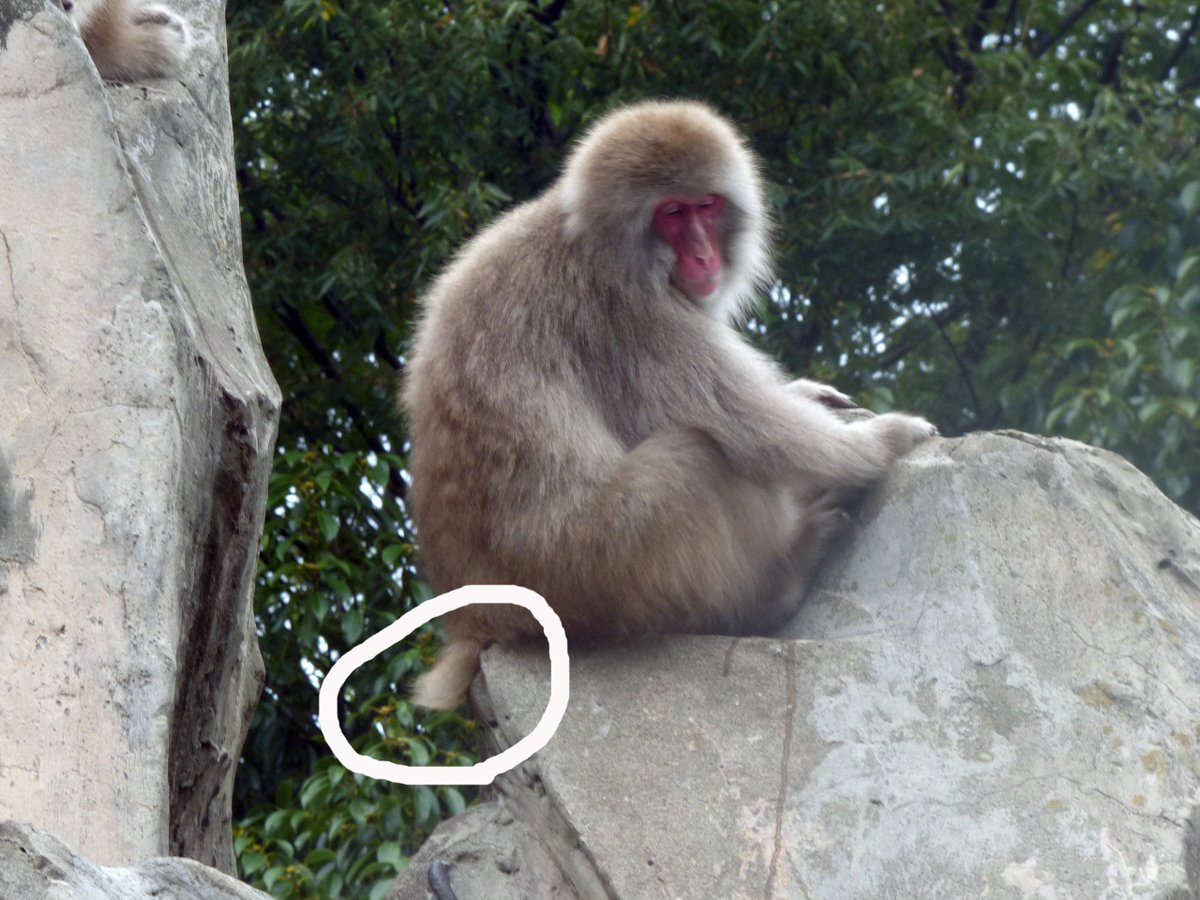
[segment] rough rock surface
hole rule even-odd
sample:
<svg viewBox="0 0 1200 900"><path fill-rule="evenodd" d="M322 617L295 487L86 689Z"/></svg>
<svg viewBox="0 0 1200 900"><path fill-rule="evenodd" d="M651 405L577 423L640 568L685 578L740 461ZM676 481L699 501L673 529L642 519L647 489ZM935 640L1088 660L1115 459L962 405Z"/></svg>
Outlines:
<svg viewBox="0 0 1200 900"><path fill-rule="evenodd" d="M552 857L569 886L585 898L1044 898L1184 900L1200 895L1200 523L1166 500L1147 479L1118 457L1072 442L999 432L931 442L903 461L858 510L856 533L840 555L831 559L805 607L781 639L678 636L631 646L572 652L570 705L555 738L526 764L496 781L506 805ZM491 649L472 692L494 745L509 746L533 728L548 696L548 664L542 651ZM463 881L479 869L467 838L442 858L463 869ZM492 871L495 899L520 896L481 850ZM401 880L392 897L410 900L433 895ZM474 838L481 849L494 837L485 832Z"/></svg>
<svg viewBox="0 0 1200 900"><path fill-rule="evenodd" d="M0 0L0 722L0 818L13 817L46 829L97 862L120 865L172 853L231 870L230 799L234 769L263 677L251 609L252 578L279 404L279 394L262 354L242 268L221 4L204 0L165 0L189 21L195 44L182 76L126 86L101 83L77 35L55 0Z"/></svg>
<svg viewBox="0 0 1200 900"><path fill-rule="evenodd" d="M131 868L107 868L95 865L46 832L14 821L0 822L0 897L9 900L143 900L150 898L169 900L265 900L268 895L251 888L220 872L189 859L177 858L154 858Z"/></svg>
<svg viewBox="0 0 1200 900"><path fill-rule="evenodd" d="M447 879L460 900L483 898L490 900L575 900L580 896L562 873L545 844L555 838L549 832L540 838L532 828L544 829L545 819L535 815L528 820L514 816L504 797L474 807L439 825L394 884L389 896L401 898L434 896L429 887L430 865L439 860L448 867Z"/></svg>

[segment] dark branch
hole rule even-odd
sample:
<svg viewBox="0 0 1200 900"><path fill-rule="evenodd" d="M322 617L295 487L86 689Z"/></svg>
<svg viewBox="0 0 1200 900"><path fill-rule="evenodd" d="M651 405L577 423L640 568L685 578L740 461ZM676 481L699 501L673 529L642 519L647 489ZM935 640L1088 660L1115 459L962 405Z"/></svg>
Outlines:
<svg viewBox="0 0 1200 900"><path fill-rule="evenodd" d="M988 32L987 23L999 0L980 0L980 4L967 35L967 43L972 52L977 52L982 49L982 43Z"/></svg>
<svg viewBox="0 0 1200 900"><path fill-rule="evenodd" d="M335 361L308 327L298 309L285 301L277 301L273 308L279 318L317 365L326 378L338 384L345 384L344 379ZM370 449L381 457L389 453L377 434L367 429L365 423L366 416L363 408L343 393L339 399L355 430ZM407 486L397 469L389 465L388 491L401 498L406 496Z"/></svg>
<svg viewBox="0 0 1200 900"><path fill-rule="evenodd" d="M953 341L950 337L941 321L935 316L930 316L951 355L970 396L970 401L975 413L976 421L983 420L983 411L974 384L973 377Z"/></svg>
<svg viewBox="0 0 1200 900"><path fill-rule="evenodd" d="M969 48L965 55L959 43L958 35L953 16L954 11L948 0L939 0L939 5L946 21L949 34L944 52L941 48L937 49L938 54L956 78L952 93L956 109L961 109L965 103L967 87L976 75L976 69L969 57Z"/></svg>
<svg viewBox="0 0 1200 900"><path fill-rule="evenodd" d="M930 337L928 330L923 324L926 320L932 321L940 331L948 323L958 320L964 314L965 306L962 302L952 302L939 314L932 314L913 320L912 326L905 329L903 339L896 334L889 336L889 350L875 358L875 366L882 370L889 370L906 357L917 347L925 343Z"/></svg>
<svg viewBox="0 0 1200 900"><path fill-rule="evenodd" d="M1123 30L1115 38L1106 54L1098 80L1100 84L1112 85L1115 89L1120 90L1120 62L1128 32Z"/></svg>
<svg viewBox="0 0 1200 900"><path fill-rule="evenodd" d="M332 357L308 327L299 310L292 304L281 300L274 303L274 310L281 321L297 340L321 370L324 377L341 384L343 379Z"/></svg>
<svg viewBox="0 0 1200 900"><path fill-rule="evenodd" d="M1058 29L1036 44L1030 53L1034 59L1039 58L1058 44L1093 7L1097 4L1100 0L1085 0L1082 4L1064 18Z"/></svg>
<svg viewBox="0 0 1200 900"><path fill-rule="evenodd" d="M1159 81L1165 81L1185 53L1200 24L1200 3L1197 3L1191 19L1181 36L1178 45L1164 65L1159 76Z"/></svg>
<svg viewBox="0 0 1200 900"><path fill-rule="evenodd" d="M1004 41L1007 44L1013 44L1016 40L1010 40L1016 29L1018 20L1019 0L1010 0L1005 16L1004 26L1002 30L1005 36Z"/></svg>
<svg viewBox="0 0 1200 900"><path fill-rule="evenodd" d="M534 13L533 18L541 25L548 28L555 26L563 14L567 5L568 0L555 0L539 12Z"/></svg>
<svg viewBox="0 0 1200 900"><path fill-rule="evenodd" d="M1119 91L1121 87L1121 75L1120 66L1127 39L1136 29L1140 23L1142 14L1146 8L1144 4L1137 2L1134 7L1135 11L1134 21L1127 27L1121 30L1115 38L1107 54L1098 80L1100 84L1111 84L1114 89Z"/></svg>
<svg viewBox="0 0 1200 900"><path fill-rule="evenodd" d="M374 350L377 356L398 372L403 369L403 365L399 357L395 354L387 343L385 336L382 330L378 333L374 346Z"/></svg>

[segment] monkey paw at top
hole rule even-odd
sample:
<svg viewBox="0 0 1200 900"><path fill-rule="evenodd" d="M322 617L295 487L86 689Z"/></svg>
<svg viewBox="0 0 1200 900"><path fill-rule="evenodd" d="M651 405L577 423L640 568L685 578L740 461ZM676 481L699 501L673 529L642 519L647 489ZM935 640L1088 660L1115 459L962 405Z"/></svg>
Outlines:
<svg viewBox="0 0 1200 900"><path fill-rule="evenodd" d="M68 16L79 32L101 76L106 79L123 82L165 76L178 71L186 55L190 40L187 26L178 15L162 7L148 4L140 0L59 0Z"/></svg>

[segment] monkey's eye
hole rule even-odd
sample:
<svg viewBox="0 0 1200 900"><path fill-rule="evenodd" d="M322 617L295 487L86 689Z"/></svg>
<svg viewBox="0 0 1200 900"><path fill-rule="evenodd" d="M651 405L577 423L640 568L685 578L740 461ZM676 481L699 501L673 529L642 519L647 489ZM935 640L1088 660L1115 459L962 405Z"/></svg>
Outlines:
<svg viewBox="0 0 1200 900"><path fill-rule="evenodd" d="M697 203L698 213L704 221L715 224L720 220L723 210L724 200L720 195L714 194L709 194Z"/></svg>
<svg viewBox="0 0 1200 900"><path fill-rule="evenodd" d="M662 207L660 211L663 215L670 216L678 216L682 211L682 206L677 204L672 204Z"/></svg>

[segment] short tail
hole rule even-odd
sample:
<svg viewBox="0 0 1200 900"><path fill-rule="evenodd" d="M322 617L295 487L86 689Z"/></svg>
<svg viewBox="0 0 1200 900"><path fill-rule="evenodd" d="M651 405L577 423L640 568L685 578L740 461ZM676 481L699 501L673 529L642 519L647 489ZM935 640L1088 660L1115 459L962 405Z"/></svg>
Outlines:
<svg viewBox="0 0 1200 900"><path fill-rule="evenodd" d="M458 639L448 644L433 667L417 679L412 698L416 705L427 708L447 710L455 708L463 702L479 665L479 661L484 645L481 641Z"/></svg>

